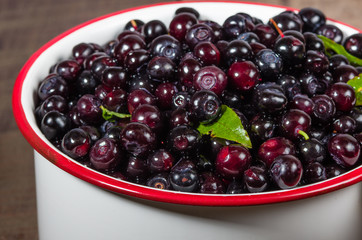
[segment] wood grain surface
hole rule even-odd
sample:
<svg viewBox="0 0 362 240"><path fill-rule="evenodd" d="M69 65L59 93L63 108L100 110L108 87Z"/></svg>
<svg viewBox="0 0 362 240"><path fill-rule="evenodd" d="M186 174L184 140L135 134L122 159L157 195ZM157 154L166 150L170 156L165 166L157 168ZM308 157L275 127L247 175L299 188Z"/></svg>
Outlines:
<svg viewBox="0 0 362 240"><path fill-rule="evenodd" d="M12 113L11 100L12 90L16 77L22 66L35 51L52 38L72 27L93 18L126 8L162 1L130 0L64 0L60 1L50 0L0 0L0 240L9 240L38 239L34 169L33 162L32 149L18 130ZM362 0L346 0L342 1L328 0L268 0L263 1L249 1L289 6L299 8L310 6L318 8L324 12L328 17L339 20L356 27L362 30L362 19L361 15L362 5Z"/></svg>

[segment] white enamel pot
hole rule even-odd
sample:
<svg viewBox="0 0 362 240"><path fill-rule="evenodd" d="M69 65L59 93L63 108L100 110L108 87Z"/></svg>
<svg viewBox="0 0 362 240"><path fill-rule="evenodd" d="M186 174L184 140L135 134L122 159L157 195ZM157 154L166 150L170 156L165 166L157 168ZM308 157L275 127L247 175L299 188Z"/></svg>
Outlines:
<svg viewBox="0 0 362 240"><path fill-rule="evenodd" d="M122 30L125 23L135 18L147 21L158 19L168 25L176 9L184 6L196 8L201 14L201 18L208 19L221 23L229 16L238 12L245 12L257 17L265 22L271 17L285 10L297 10L278 6L235 2L174 2L139 7L118 12L92 20L67 31L46 44L31 57L20 72L14 87L13 98L14 114L19 127L25 137L34 148L36 178L39 236L40 240L121 239L156 239L160 240L173 239L269 239L319 239L338 240L342 239L355 240L362 239L362 165L340 176L321 182L293 189L253 194L221 195L183 193L150 188L113 178L86 167L73 160L58 150L44 137L36 123L34 115L35 103L35 95L39 82L46 76L51 65L70 56L72 47L81 42L91 42L102 44L113 38ZM361 31L342 23L332 20L327 20L332 24L336 24L347 35Z"/></svg>

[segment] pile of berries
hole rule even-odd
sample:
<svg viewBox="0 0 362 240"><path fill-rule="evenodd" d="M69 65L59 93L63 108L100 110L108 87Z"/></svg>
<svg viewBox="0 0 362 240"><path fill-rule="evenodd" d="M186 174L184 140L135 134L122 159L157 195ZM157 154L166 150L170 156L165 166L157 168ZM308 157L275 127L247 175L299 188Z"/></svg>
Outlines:
<svg viewBox="0 0 362 240"><path fill-rule="evenodd" d="M58 62L51 68L48 76L40 82L37 94L39 101L34 113L44 136L64 153L88 167L120 179L152 187L177 191L216 194L254 193L279 189L288 189L325 180L339 175L360 165L360 146L362 139L362 108L357 106L355 90L346 82L362 73L362 66L352 66L345 56L326 52L324 43L317 35L325 36L342 45L352 55L362 59L362 34L358 33L345 38L338 27L328 24L323 13L317 9L305 8L298 12L285 11L275 16L266 23L246 13L237 13L229 17L222 23L201 19L198 12L191 8L179 8L168 26L158 20L149 21L131 20L117 36L102 46L94 43L79 43L73 47L71 58ZM231 108L238 116L252 143L252 149L239 143L206 134L200 134L198 126L218 122L224 105ZM106 118L104 112L115 113L116 117Z"/></svg>

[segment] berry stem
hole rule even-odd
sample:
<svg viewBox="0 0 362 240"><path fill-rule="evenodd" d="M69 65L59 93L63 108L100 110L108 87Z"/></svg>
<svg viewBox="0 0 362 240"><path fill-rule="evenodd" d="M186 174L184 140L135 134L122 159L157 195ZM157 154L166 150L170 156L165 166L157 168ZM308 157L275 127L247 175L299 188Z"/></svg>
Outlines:
<svg viewBox="0 0 362 240"><path fill-rule="evenodd" d="M297 133L301 135L306 139L304 140L309 140L309 137L307 133L301 130L298 130Z"/></svg>
<svg viewBox="0 0 362 240"><path fill-rule="evenodd" d="M137 24L135 20L131 20L131 22L130 20L131 24L136 31L137 29Z"/></svg>
<svg viewBox="0 0 362 240"><path fill-rule="evenodd" d="M270 21L276 29L279 34L281 37L282 39L284 36L284 35L280 28L279 28L277 24L273 19L273 18L268 19L270 20Z"/></svg>

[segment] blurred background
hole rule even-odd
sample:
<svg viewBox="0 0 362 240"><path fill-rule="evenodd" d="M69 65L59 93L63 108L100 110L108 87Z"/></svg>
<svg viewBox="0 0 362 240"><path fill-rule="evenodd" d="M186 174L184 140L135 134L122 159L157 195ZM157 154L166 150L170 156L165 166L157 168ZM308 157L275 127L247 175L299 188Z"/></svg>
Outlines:
<svg viewBox="0 0 362 240"><path fill-rule="evenodd" d="M60 1L52 0L0 0L0 240L7 240L38 239L37 226L35 184L32 149L19 132L13 117L11 101L12 89L18 73L29 57L44 44L59 34L74 26L96 17L127 8L165 1L151 0L106 0L102 1L96 0L64 0ZM253 1L248 2L255 2L287 6L295 8L314 7L323 11L327 17L339 20L362 30L362 19L361 14L362 0L346 0L342 1L330 0L275 0Z"/></svg>

